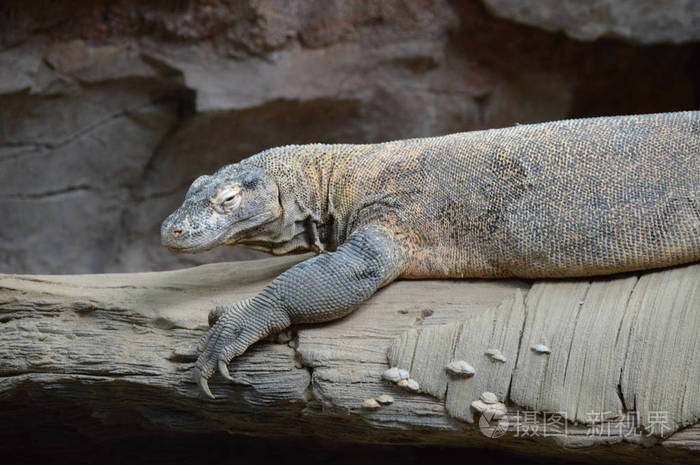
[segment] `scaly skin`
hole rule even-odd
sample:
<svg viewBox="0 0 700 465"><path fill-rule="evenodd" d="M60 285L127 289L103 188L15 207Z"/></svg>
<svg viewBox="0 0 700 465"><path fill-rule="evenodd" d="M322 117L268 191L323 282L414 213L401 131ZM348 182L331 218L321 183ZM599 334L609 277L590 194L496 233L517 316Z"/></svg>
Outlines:
<svg viewBox="0 0 700 465"><path fill-rule="evenodd" d="M196 252L224 245L240 245L277 255L314 250L318 255L283 273L254 298L210 312L211 327L202 339L195 372L203 390L212 397L207 381L217 369L230 380L227 364L259 339L294 324L333 320L350 313L379 288L397 278L494 278L509 277L540 278L590 276L670 266L700 260L700 112L676 113L572 120L368 145L305 145L274 148L195 180L181 207L164 221L161 232L163 244L175 252Z"/></svg>

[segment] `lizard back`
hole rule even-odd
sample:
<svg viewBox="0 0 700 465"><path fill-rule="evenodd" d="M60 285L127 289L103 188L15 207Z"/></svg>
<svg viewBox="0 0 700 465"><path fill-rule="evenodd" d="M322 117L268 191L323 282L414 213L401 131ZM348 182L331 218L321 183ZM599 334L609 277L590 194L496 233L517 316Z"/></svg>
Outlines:
<svg viewBox="0 0 700 465"><path fill-rule="evenodd" d="M378 222L407 235L412 258L402 277L567 277L597 275L668 266L700 260L700 111L662 114L579 119L392 142L370 146L358 151L331 150L335 159L329 191L329 206L340 223L341 235L364 223Z"/></svg>

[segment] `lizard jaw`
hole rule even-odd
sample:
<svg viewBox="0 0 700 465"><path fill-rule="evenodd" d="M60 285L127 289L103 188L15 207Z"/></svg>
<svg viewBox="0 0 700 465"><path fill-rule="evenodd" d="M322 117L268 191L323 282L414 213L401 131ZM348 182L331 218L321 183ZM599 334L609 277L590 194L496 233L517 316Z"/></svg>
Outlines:
<svg viewBox="0 0 700 465"><path fill-rule="evenodd" d="M234 223L214 237L204 242L190 246L184 247L165 245L168 250L177 253L197 253L207 251L215 248L221 245L235 245L236 239L233 238L234 234L228 239L223 239L229 235L233 229L240 227L239 233L245 231L249 227L248 223L256 222L255 226L263 223L274 215L269 209Z"/></svg>

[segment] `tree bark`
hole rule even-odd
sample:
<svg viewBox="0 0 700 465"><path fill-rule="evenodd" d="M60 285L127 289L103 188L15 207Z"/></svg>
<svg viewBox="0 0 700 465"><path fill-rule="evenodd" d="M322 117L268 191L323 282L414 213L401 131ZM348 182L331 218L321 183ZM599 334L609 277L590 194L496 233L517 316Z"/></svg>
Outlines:
<svg viewBox="0 0 700 465"><path fill-rule="evenodd" d="M280 272L308 256L214 264L178 271L124 274L45 276L0 275L0 423L9 422L9 415L32 415L58 407L75 412L59 421L92 435L119 434L135 428L158 432L230 432L272 437L309 436L360 443L496 447L540 455L592 460L607 458L632 462L650 455L681 463L700 449L700 311L700 264L640 274L598 279L526 282L514 280L448 280L398 281L383 289L350 316L332 323L296 327L254 346L229 366L235 384L216 375L209 384L218 399L210 400L200 393L192 377L196 341L206 329L209 309L252 296ZM478 414L469 406L484 391L494 392L507 406L507 414L500 422ZM404 392L381 375L391 365L407 369L421 387L420 393ZM473 377L457 378L445 374L445 364L462 359L477 369ZM389 394L395 401L375 411L362 408L363 400ZM484 354L490 348L500 349L506 361L496 361ZM539 343L551 349L549 354L532 350Z"/></svg>

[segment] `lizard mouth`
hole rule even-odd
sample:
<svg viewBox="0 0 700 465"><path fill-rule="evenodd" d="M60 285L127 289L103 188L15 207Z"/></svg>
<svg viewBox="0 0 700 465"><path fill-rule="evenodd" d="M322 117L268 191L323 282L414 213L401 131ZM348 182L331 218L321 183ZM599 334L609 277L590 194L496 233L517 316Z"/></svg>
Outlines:
<svg viewBox="0 0 700 465"><path fill-rule="evenodd" d="M198 243L194 245L184 247L167 245L166 248L172 252L181 253L195 253L207 251L215 248L221 245L235 245L236 241L233 236L251 227L260 225L273 216L269 209L259 213L235 222L210 239ZM239 229L234 234L230 234L236 229Z"/></svg>

